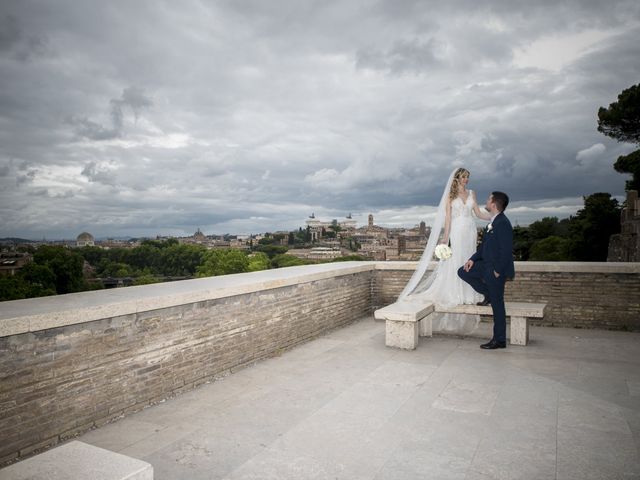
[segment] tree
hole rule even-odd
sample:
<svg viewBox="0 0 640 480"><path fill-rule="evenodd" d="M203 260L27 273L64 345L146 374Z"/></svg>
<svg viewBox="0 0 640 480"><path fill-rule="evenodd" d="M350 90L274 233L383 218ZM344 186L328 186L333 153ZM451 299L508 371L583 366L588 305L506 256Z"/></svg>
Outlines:
<svg viewBox="0 0 640 480"><path fill-rule="evenodd" d="M309 260L302 259L292 255L283 254L279 254L271 259L271 264L273 268L283 268L293 266L297 266L311 264L316 263Z"/></svg>
<svg viewBox="0 0 640 480"><path fill-rule="evenodd" d="M78 253L70 250L63 247L42 245L34 255L34 263L47 266L52 271L55 276L55 289L58 294L62 294L81 291L84 283L83 270L84 258Z"/></svg>
<svg viewBox="0 0 640 480"><path fill-rule="evenodd" d="M248 268L249 261L247 255L242 251L235 249L222 250L221 248L216 250L209 250L204 253L202 265L197 267L196 272L198 277L214 276L246 272Z"/></svg>
<svg viewBox="0 0 640 480"><path fill-rule="evenodd" d="M569 258L569 248L570 242L568 239L557 236L550 236L534 243L530 250L529 260L534 261L567 261Z"/></svg>
<svg viewBox="0 0 640 480"><path fill-rule="evenodd" d="M56 291L56 277L53 271L46 265L39 265L33 262L26 265L20 270L19 274L29 286L27 294L28 298L39 296L55 295Z"/></svg>
<svg viewBox="0 0 640 480"><path fill-rule="evenodd" d="M278 255L286 253L289 249L285 246L275 245L259 245L255 247L255 251L262 252L266 254L270 259Z"/></svg>
<svg viewBox="0 0 640 480"><path fill-rule="evenodd" d="M27 284L17 274L12 276L0 276L0 301L16 300L26 298L26 292Z"/></svg>
<svg viewBox="0 0 640 480"><path fill-rule="evenodd" d="M268 257L265 253L261 252L257 252L252 254L248 258L248 266L247 271L251 272L265 270L270 268L270 262Z"/></svg>
<svg viewBox="0 0 640 480"><path fill-rule="evenodd" d="M514 259L518 261L525 261L529 259L530 249L533 243L530 237L530 232L529 227L514 226L513 229L513 247Z"/></svg>
<svg viewBox="0 0 640 480"><path fill-rule="evenodd" d="M203 257L206 251L204 247L196 245L185 245L175 244L160 250L160 273L170 276L190 276L194 275L198 266L202 263Z"/></svg>
<svg viewBox="0 0 640 480"><path fill-rule="evenodd" d="M558 217L545 217L542 219L537 221L530 224L529 229L529 234L531 239L535 241L547 238L551 236L555 235L558 224Z"/></svg>
<svg viewBox="0 0 640 480"><path fill-rule="evenodd" d="M135 286L152 284L161 282L158 278L151 274L142 274L136 278L133 284Z"/></svg>
<svg viewBox="0 0 640 480"><path fill-rule="evenodd" d="M625 185L625 191L633 190L640 191L640 150L637 150L627 155L619 156L614 165L615 170L620 173L632 173L632 179L627 181Z"/></svg>
<svg viewBox="0 0 640 480"><path fill-rule="evenodd" d="M600 107L598 111L598 131L621 142L640 144L640 83L622 91L618 96L618 101L610 104L608 108ZM621 173L632 173L632 180L626 182L626 190L640 190L640 149L629 154L618 158L614 165L614 169Z"/></svg>
<svg viewBox="0 0 640 480"><path fill-rule="evenodd" d="M128 264L120 262L112 262L108 261L101 265L99 271L101 276L114 277L118 278L135 276L136 272L135 269Z"/></svg>
<svg viewBox="0 0 640 480"><path fill-rule="evenodd" d="M570 237L569 253L572 260L585 261L606 261L608 252L609 236L620 232L620 207L618 201L608 193L595 193L584 198L585 205L573 218L569 227Z"/></svg>

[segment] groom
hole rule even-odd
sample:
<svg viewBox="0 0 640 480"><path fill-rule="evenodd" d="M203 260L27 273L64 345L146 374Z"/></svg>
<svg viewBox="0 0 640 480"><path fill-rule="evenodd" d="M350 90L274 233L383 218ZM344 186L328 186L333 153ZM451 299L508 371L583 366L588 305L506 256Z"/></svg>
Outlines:
<svg viewBox="0 0 640 480"><path fill-rule="evenodd" d="M458 274L461 279L468 283L478 292L484 295L485 299L478 305L492 305L494 323L493 336L490 342L480 346L484 349L506 348L506 318L504 300L505 281L514 277L515 273L512 253L513 235L511 223L503 213L509 202L508 196L502 192L494 191L488 198L485 208L493 216L483 236L482 243L476 253L458 270Z"/></svg>

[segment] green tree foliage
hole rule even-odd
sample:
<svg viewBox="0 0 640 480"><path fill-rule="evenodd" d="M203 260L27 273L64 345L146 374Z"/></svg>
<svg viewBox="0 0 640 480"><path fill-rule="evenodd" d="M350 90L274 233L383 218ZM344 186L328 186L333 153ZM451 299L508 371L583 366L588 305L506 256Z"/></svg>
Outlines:
<svg viewBox="0 0 640 480"><path fill-rule="evenodd" d="M84 259L80 254L63 247L55 246L41 246L34 255L33 259L36 264L48 267L53 273L55 277L55 289L58 294L62 294L81 291L84 283L83 270Z"/></svg>
<svg viewBox="0 0 640 480"><path fill-rule="evenodd" d="M121 262L110 262L106 261L102 266L100 270L102 276L107 277L116 277L118 278L135 276L135 270L129 265L125 263Z"/></svg>
<svg viewBox="0 0 640 480"><path fill-rule="evenodd" d="M136 277L147 274L151 274L155 276L194 276L197 268L202 262L202 257L206 250L204 246L196 245L180 244L175 238L162 241L154 240L145 240L138 246L132 249L123 248L103 249L96 247L85 247L77 251L95 268L97 276L132 276ZM122 267L127 264L127 268Z"/></svg>
<svg viewBox="0 0 640 480"><path fill-rule="evenodd" d="M191 276L195 274L197 268L202 262L206 251L203 247L194 245L182 245L176 244L160 250L160 273L169 276Z"/></svg>
<svg viewBox="0 0 640 480"><path fill-rule="evenodd" d="M608 250L609 236L620 232L620 207L616 199L613 199L609 193L595 193L584 198L584 208L578 211L576 216L558 221L557 217L546 217L526 227L514 227L514 256L516 260L581 261L606 261Z"/></svg>
<svg viewBox="0 0 640 480"><path fill-rule="evenodd" d="M26 297L44 296L56 294L56 276L52 270L46 265L39 265L33 262L26 265L20 270L19 274L26 283L30 285L30 290Z"/></svg>
<svg viewBox="0 0 640 480"><path fill-rule="evenodd" d="M570 245L569 252L571 259L582 261L606 261L608 250L609 236L620 232L620 206L617 200L611 197L610 193L596 193L584 198L584 208L579 210L569 226L569 233Z"/></svg>
<svg viewBox="0 0 640 480"><path fill-rule="evenodd" d="M569 248L570 242L567 238L563 238L558 236L549 236L549 237L536 241L531 248L529 258L532 261L566 261L569 257Z"/></svg>
<svg viewBox="0 0 640 480"><path fill-rule="evenodd" d="M292 255L281 254L274 256L271 260L271 264L273 268L282 268L294 266L306 265L316 263L306 259L302 259Z"/></svg>
<svg viewBox="0 0 640 480"><path fill-rule="evenodd" d="M640 144L640 83L622 91L618 96L618 101L610 104L608 108L600 107L598 111L598 131L621 142ZM618 157L614 165L614 169L619 172L632 174L632 180L626 182L626 190L640 190L640 150L637 150L628 155Z"/></svg>
<svg viewBox="0 0 640 480"><path fill-rule="evenodd" d="M44 296L82 291L89 288L85 281L83 274L84 259L76 252L60 246L41 246L34 253L33 261L25 266L16 274L10 277L0 277L0 300L11 300Z"/></svg>
<svg viewBox="0 0 640 480"><path fill-rule="evenodd" d="M269 269L271 265L268 257L265 253L261 252L257 252L252 254L248 256L248 266L247 271L251 272L255 271L259 271Z"/></svg>
<svg viewBox="0 0 640 480"><path fill-rule="evenodd" d="M615 170L620 173L632 173L632 179L625 182L625 191L633 190L640 191L640 150L637 150L627 155L619 156L614 165Z"/></svg>
<svg viewBox="0 0 640 480"><path fill-rule="evenodd" d="M520 261L533 260L530 256L531 250L534 244L539 241L552 236L567 237L569 219L559 221L557 217L545 217L542 219L534 222L527 227L521 227L517 226L513 228L514 238L514 255L515 259ZM563 259L557 260L568 260L568 257Z"/></svg>
<svg viewBox="0 0 640 480"><path fill-rule="evenodd" d="M265 245L266 244L262 244L255 247L255 251L264 253L271 259L278 255L285 254L288 250L287 246L273 245L269 244Z"/></svg>
<svg viewBox="0 0 640 480"><path fill-rule="evenodd" d="M18 274L13 276L0 276L0 301L7 301L28 298L27 293L28 285Z"/></svg>
<svg viewBox="0 0 640 480"><path fill-rule="evenodd" d="M274 239L270 234L266 234L265 237L261 238L258 242L258 245L273 245L275 244Z"/></svg>
<svg viewBox="0 0 640 480"><path fill-rule="evenodd" d="M203 264L197 267L197 277L203 277L214 276L246 272L248 269L249 262L247 254L245 252L235 249L221 250L210 250L205 253L203 257Z"/></svg>
<svg viewBox="0 0 640 480"><path fill-rule="evenodd" d="M640 144L640 84L624 89L618 96L618 101L610 104L608 108L600 107L598 111L598 131L606 135L619 141L624 142Z"/></svg>
<svg viewBox="0 0 640 480"><path fill-rule="evenodd" d="M529 259L530 249L533 243L530 238L529 231L529 227L514 226L513 229L513 251L514 259L518 261L525 261Z"/></svg>
<svg viewBox="0 0 640 480"><path fill-rule="evenodd" d="M136 278L133 284L135 286L152 284L162 282L157 277L151 274L147 273L141 275Z"/></svg>

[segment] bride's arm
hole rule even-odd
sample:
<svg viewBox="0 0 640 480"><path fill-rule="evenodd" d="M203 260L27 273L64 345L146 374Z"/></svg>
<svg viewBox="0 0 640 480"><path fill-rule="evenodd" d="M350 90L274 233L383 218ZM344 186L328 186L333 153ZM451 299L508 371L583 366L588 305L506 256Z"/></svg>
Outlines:
<svg viewBox="0 0 640 480"><path fill-rule="evenodd" d="M447 201L445 209L445 222L443 239L441 243L447 245L448 245L449 241L449 235L451 219L451 204L450 197Z"/></svg>
<svg viewBox="0 0 640 480"><path fill-rule="evenodd" d="M487 221L491 220L491 215L486 212L483 212L478 206L475 191L472 192L473 198L473 208L475 215L479 218L483 220L487 220Z"/></svg>

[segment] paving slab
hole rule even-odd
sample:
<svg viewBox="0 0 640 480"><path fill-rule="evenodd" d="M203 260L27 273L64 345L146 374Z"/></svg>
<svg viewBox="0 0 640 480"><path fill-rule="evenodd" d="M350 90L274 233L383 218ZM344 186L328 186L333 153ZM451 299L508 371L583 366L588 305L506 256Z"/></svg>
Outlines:
<svg viewBox="0 0 640 480"><path fill-rule="evenodd" d="M290 478L378 480L387 479L461 479L465 480L530 479L640 478L640 333L531 327L531 344L487 352L479 348L492 326L483 322L472 336L462 337L438 335L421 339L417 349L409 352L384 347L384 324L369 317L277 356L84 435L80 440L146 461L154 467L155 480L184 479L286 479Z"/></svg>

